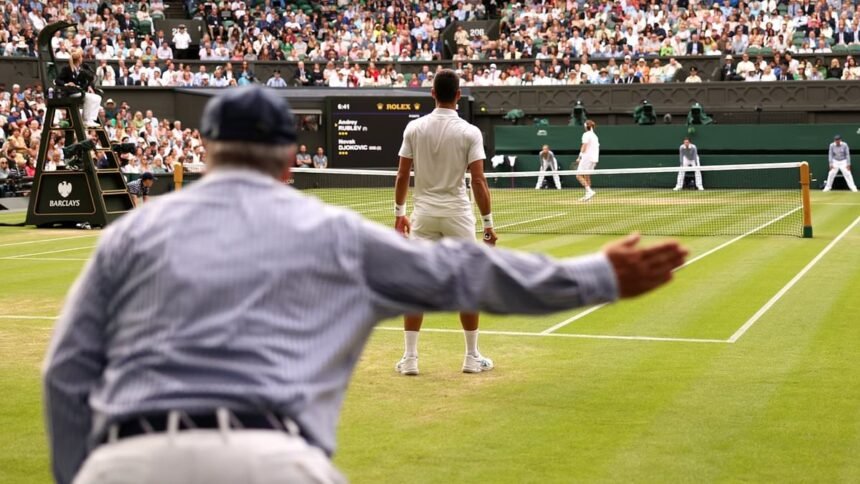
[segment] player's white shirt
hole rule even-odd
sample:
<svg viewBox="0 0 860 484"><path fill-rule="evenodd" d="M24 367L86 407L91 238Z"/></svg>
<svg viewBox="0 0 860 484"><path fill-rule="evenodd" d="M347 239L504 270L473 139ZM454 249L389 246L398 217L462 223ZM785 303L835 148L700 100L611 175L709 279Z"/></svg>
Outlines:
<svg viewBox="0 0 860 484"><path fill-rule="evenodd" d="M464 179L468 166L471 162L486 159L481 131L458 116L455 110L437 108L430 114L410 122L405 129L399 156L412 159L415 173L414 194L414 213L430 216L443 217L471 214L472 210Z"/></svg>
<svg viewBox="0 0 860 484"><path fill-rule="evenodd" d="M586 149L582 156L582 160L587 162L596 163L599 161L599 141L597 135L592 131L587 131L582 134L581 143L587 145Z"/></svg>

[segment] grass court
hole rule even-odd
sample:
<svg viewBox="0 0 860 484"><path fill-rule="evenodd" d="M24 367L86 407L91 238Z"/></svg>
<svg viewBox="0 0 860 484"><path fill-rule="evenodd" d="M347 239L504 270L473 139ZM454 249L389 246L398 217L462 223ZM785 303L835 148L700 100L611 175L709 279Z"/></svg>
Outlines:
<svg viewBox="0 0 860 484"><path fill-rule="evenodd" d="M356 483L401 482L698 482L729 481L768 482L860 482L860 359L860 197L849 192L813 193L814 239L758 234L678 237L691 249L690 257L671 285L640 299L541 317L482 316L481 351L495 360L496 370L480 375L460 374L464 341L455 314L428 315L421 339L421 376L404 378L392 369L403 351L399 320L385 321L371 339L349 390L342 415L336 464ZM0 483L48 482L50 478L41 404L40 368L52 326L68 288L93 250L100 231L40 230L29 228L0 228L0 270L4 281L0 304L0 464ZM518 234L497 216L501 246L565 257L593 252L616 236ZM379 203L380 220L390 223L391 197L354 203ZM0 216L2 222L20 222L22 213ZM704 202L691 205L705 211L709 205Z"/></svg>

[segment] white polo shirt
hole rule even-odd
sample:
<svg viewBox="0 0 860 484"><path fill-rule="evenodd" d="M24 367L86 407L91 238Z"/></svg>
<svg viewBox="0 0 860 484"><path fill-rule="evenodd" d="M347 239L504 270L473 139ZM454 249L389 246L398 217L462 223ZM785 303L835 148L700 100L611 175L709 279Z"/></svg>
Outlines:
<svg viewBox="0 0 860 484"><path fill-rule="evenodd" d="M174 34L172 39L174 44L175 48L181 50L188 49L192 40L190 36L187 32L181 31Z"/></svg>
<svg viewBox="0 0 860 484"><path fill-rule="evenodd" d="M597 136L593 131L587 131L583 133L581 141L582 144L587 144L586 150L582 156L582 161L597 163L599 160L599 141Z"/></svg>
<svg viewBox="0 0 860 484"><path fill-rule="evenodd" d="M399 156L412 159L415 173L414 188L414 213L430 216L442 217L472 214L472 209L465 183L465 174L470 163L486 158L481 131L458 116L456 110L436 108L432 113L410 122L405 129Z"/></svg>

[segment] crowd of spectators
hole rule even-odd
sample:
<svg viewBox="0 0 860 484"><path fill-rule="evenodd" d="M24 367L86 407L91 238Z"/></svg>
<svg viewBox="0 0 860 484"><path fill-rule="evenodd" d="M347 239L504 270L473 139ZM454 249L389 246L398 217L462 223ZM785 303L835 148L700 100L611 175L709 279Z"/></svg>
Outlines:
<svg viewBox="0 0 860 484"><path fill-rule="evenodd" d="M130 179L144 173L163 174L172 173L178 163L187 173L205 170L205 149L198 129L183 128L181 121L159 118L150 110L135 110L125 102L117 103L109 97L99 111L98 123L104 127L111 144L135 144L134 152L117 154L120 170ZM26 193L35 174L41 138L45 132L46 100L41 86L22 87L16 84L8 88L0 83L0 197ZM63 149L67 143L66 132L60 129L47 129L49 140L43 170L52 171L69 167ZM296 167L326 168L329 162L322 147L317 147L311 154L303 144L296 160ZM52 128L68 128L67 113L61 110L51 123ZM103 155L94 159L98 168L108 168L112 162ZM98 146L102 146L94 130L88 130L89 136Z"/></svg>
<svg viewBox="0 0 860 484"><path fill-rule="evenodd" d="M175 163L179 163L188 171L201 170L205 162L205 151L198 131L182 127L181 122L158 118L149 110L144 111L134 110L125 102L118 105L109 98L99 113L99 123L104 126L112 143L135 143L135 152L118 155L121 171L127 175L136 175L148 172L156 174L172 172ZM67 166L63 149L66 145L65 131L45 129L45 98L41 86L23 87L16 84L9 89L0 85L0 197L25 191L30 180L34 176L41 138L46 131L50 133L44 170L53 171ZM52 127L66 127L68 113L61 112L52 122ZM95 161L102 168L109 166L109 160L102 158ZM97 141L94 131L89 131L91 138Z"/></svg>
<svg viewBox="0 0 860 484"><path fill-rule="evenodd" d="M860 52L860 5L850 0L713 0L631 0L498 2L494 0L436 0L417 2L394 0L291 2L268 0L185 2L190 17L202 20L208 28L196 46L184 27L168 32L156 29L153 19L163 15L163 1L123 2L11 0L5 3L0 20L0 55L35 55L35 35L48 22L63 18L79 25L78 33L57 34L52 45L60 58L66 57L72 48L83 48L87 57L99 63L99 82L103 85L133 83L147 86L220 87L259 81L273 85L380 86L420 87L432 83L433 68L414 75L396 72L395 63L440 60L443 52L442 31L454 21L500 18L500 38L472 35L459 24L453 36L453 62L467 85L521 85L644 82L709 79L716 73L676 76L682 67L676 56L761 56L752 71L738 68L728 77L733 80L812 79L834 77L833 65L783 64L784 56ZM247 65L259 60L305 62L303 75L288 79L256 79ZM841 79L860 79L852 59L838 60ZM210 70L205 66L193 70L181 61L191 58L218 62L219 66ZM494 70L489 61L529 60L524 64Z"/></svg>

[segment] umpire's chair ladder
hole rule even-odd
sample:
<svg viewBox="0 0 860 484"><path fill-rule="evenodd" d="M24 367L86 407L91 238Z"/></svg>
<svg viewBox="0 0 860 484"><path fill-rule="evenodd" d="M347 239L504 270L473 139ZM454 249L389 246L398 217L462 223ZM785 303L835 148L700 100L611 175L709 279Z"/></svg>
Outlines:
<svg viewBox="0 0 860 484"><path fill-rule="evenodd" d="M43 126L36 167L26 220L26 224L41 227L70 226L85 224L92 226L104 226L134 207L117 158L104 127L86 128L80 110L84 101L84 91L80 89L54 85L58 70L51 46L51 39L57 31L74 28L74 24L60 22L46 26L38 36L39 66L47 106ZM67 153L65 170L44 171L52 139L56 147L64 146Z"/></svg>

